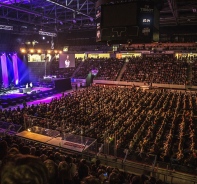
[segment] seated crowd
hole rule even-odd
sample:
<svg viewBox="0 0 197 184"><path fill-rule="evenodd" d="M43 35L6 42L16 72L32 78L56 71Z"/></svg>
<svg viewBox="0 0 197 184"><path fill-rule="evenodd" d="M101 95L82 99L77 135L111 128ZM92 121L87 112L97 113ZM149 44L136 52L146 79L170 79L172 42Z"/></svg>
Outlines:
<svg viewBox="0 0 197 184"><path fill-rule="evenodd" d="M127 67L122 76L121 81L136 82L156 83L169 84L178 84L182 85L186 83L187 77L187 73L188 63L185 61L180 61L174 58L167 57L157 58L143 58L140 57L136 58L130 58Z"/></svg>
<svg viewBox="0 0 197 184"><path fill-rule="evenodd" d="M38 126L57 130L61 132L70 133L81 135L88 137L95 138L100 143L108 142L110 147L116 144L118 154L122 149L128 149L130 154L136 153L142 157L146 157L150 154L156 154L159 161L170 162L193 167L197 167L197 141L196 137L197 133L195 124L197 112L197 93L183 93L158 90L152 91L144 91L135 87L129 88L121 87L99 86L93 86L82 90L73 92L72 94L64 95L60 98L53 99L49 104L43 103L26 107L22 109L18 108L11 110L0 110L0 116L2 121L12 122L16 124L23 123L23 116L25 116L32 126ZM37 119L36 117L42 117L42 120ZM29 115L29 121L27 115Z"/></svg>
<svg viewBox="0 0 197 184"><path fill-rule="evenodd" d="M186 84L197 85L196 78L196 72L196 57L190 57L174 58L166 55L162 57L132 57L128 58L128 64L124 65L127 59L105 58L89 58L84 60L83 62L81 58L76 59L75 67L67 68L59 68L58 62L52 65L51 74L55 75L59 78L68 78L73 76L75 78L85 79L92 70L98 70L98 72L94 79L99 80L105 80L116 81L122 69L124 69L123 66L125 66L125 69L121 75L120 81L135 82L139 82L151 84L151 83L164 84L171 84L184 85Z"/></svg>
<svg viewBox="0 0 197 184"><path fill-rule="evenodd" d="M112 80L112 81L116 80L120 71L123 66L124 62L124 60L122 60L111 58L108 59L104 58L95 59L91 58L92 59L88 59L84 60L83 64L81 65L79 69L76 73L74 77L75 78L81 78L83 79L87 77L87 76L91 71L92 70L98 70L98 73L95 79L106 80Z"/></svg>
<svg viewBox="0 0 197 184"><path fill-rule="evenodd" d="M83 62L83 63L75 74L74 77L74 78L85 79L87 76L91 71L92 70L97 69L99 68L101 59L87 58L89 59L85 59Z"/></svg>
<svg viewBox="0 0 197 184"><path fill-rule="evenodd" d="M192 67L192 76L191 83L195 86L197 86L197 58L193 58L191 61L193 62Z"/></svg>
<svg viewBox="0 0 197 184"><path fill-rule="evenodd" d="M26 183L30 184L162 184L163 182L153 177L149 177L143 174L141 176L127 173L118 169L107 166L102 165L99 159L95 158L90 161L82 159L81 155L71 154L63 151L62 149L40 144L40 143L25 140L15 137L8 136L3 138L0 142L0 184L22 184Z"/></svg>
<svg viewBox="0 0 197 184"><path fill-rule="evenodd" d="M98 73L94 79L101 80L108 80L115 81L117 78L120 71L124 64L124 59L115 59L112 58L108 59L103 59L100 63L100 68Z"/></svg>

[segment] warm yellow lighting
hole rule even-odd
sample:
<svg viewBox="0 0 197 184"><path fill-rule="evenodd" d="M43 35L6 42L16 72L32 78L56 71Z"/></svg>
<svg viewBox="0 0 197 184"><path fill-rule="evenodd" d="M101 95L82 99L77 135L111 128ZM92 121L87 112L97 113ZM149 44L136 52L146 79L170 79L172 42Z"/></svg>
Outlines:
<svg viewBox="0 0 197 184"><path fill-rule="evenodd" d="M56 53L57 53L57 50L53 51Z"/></svg>
<svg viewBox="0 0 197 184"><path fill-rule="evenodd" d="M62 51L59 51L59 54L62 54Z"/></svg>
<svg viewBox="0 0 197 184"><path fill-rule="evenodd" d="M41 52L40 48L39 50L37 50L38 53L42 53Z"/></svg>
<svg viewBox="0 0 197 184"><path fill-rule="evenodd" d="M21 49L21 50L22 53L26 53L26 50L25 49Z"/></svg>
<svg viewBox="0 0 197 184"><path fill-rule="evenodd" d="M48 49L47 53L51 53L50 49L49 51Z"/></svg>
<svg viewBox="0 0 197 184"><path fill-rule="evenodd" d="M30 49L30 52L33 53L34 51L34 49Z"/></svg>

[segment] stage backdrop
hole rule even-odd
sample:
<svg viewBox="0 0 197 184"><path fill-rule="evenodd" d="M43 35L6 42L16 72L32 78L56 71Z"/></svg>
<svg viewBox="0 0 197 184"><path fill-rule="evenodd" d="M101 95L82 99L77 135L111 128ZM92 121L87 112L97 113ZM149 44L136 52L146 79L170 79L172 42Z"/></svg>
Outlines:
<svg viewBox="0 0 197 184"><path fill-rule="evenodd" d="M75 54L60 54L59 57L59 68L66 68L75 67Z"/></svg>

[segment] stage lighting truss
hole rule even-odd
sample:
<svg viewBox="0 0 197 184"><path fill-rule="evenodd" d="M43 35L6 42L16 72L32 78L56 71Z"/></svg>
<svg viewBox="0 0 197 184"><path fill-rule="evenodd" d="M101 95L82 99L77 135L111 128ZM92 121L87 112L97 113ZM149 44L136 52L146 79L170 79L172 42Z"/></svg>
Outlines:
<svg viewBox="0 0 197 184"><path fill-rule="evenodd" d="M7 30L13 30L13 26L1 25L0 24L0 29Z"/></svg>
<svg viewBox="0 0 197 184"><path fill-rule="evenodd" d="M27 53L34 54L62 54L62 51L60 50L48 50L34 49L32 48L28 49L22 48L21 47L20 52L24 54L26 53L29 54Z"/></svg>
<svg viewBox="0 0 197 184"><path fill-rule="evenodd" d="M39 31L39 34L44 36L57 37L57 34L56 33L46 32L43 31Z"/></svg>

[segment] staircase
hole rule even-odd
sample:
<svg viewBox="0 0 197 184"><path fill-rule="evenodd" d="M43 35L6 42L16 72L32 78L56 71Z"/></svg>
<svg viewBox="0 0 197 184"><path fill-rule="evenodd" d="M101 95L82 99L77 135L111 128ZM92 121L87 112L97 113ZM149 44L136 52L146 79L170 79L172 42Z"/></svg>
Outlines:
<svg viewBox="0 0 197 184"><path fill-rule="evenodd" d="M192 84L191 85L192 79L192 66L191 62L188 66L187 74L187 78L186 81L188 81L187 86L188 89Z"/></svg>
<svg viewBox="0 0 197 184"><path fill-rule="evenodd" d="M125 62L122 68L119 73L118 78L117 76L117 81L120 81L121 78L123 73L126 69L127 63L129 62Z"/></svg>
<svg viewBox="0 0 197 184"><path fill-rule="evenodd" d="M74 78L75 75L80 69L83 64L83 63L82 61L72 75L71 78Z"/></svg>

